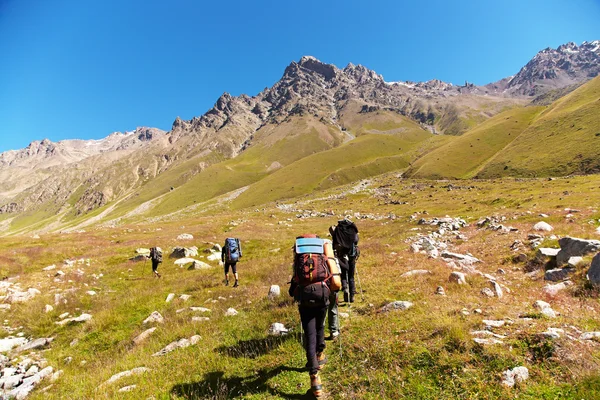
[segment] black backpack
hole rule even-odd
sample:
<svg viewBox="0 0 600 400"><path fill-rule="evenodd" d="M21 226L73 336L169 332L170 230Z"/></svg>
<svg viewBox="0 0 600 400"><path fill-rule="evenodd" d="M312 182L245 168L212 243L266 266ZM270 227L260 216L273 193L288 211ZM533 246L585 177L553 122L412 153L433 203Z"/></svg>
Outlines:
<svg viewBox="0 0 600 400"><path fill-rule="evenodd" d="M359 240L358 229L354 223L346 219L338 221L338 224L333 232L332 236L334 248L339 255L348 255L352 257L357 256L358 248L357 244Z"/></svg>
<svg viewBox="0 0 600 400"><path fill-rule="evenodd" d="M153 261L160 263L162 263L162 260L163 256L161 248L157 247L154 247L150 249L150 257L152 260Z"/></svg>

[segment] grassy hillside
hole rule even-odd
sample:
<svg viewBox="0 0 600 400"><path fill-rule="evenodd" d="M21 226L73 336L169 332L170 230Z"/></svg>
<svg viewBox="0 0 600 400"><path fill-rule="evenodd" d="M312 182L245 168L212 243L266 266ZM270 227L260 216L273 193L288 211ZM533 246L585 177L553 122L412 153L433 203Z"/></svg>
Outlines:
<svg viewBox="0 0 600 400"><path fill-rule="evenodd" d="M521 133L541 111L542 107L526 107L512 109L499 114L484 122L475 128L449 142L443 146L425 155L413 164L407 174L414 177L443 178L467 178L474 175L482 164L504 149L507 145L517 138Z"/></svg>
<svg viewBox="0 0 600 400"><path fill-rule="evenodd" d="M451 142L424 156L410 168L408 175L415 177L438 178L467 178L471 177L492 178L503 176L562 176L572 174L586 174L600 172L600 78L596 78L546 107L536 106L511 109L495 116Z"/></svg>
<svg viewBox="0 0 600 400"><path fill-rule="evenodd" d="M0 264L8 282L18 282L22 288L37 287L41 293L28 302L3 310L5 325L30 338L53 337L54 341L41 354L50 366L64 373L51 385L47 379L40 383L30 399L223 399L237 397L251 399L307 399L308 375L303 369L306 360L298 336L298 312L285 293L289 279L291 256L288 250L296 234L311 231L325 236L329 226L348 211L371 216L357 221L361 236L362 255L357 265L364 299L339 308L349 316L341 319L342 342L327 342L326 354L330 360L321 373L327 398L458 399L594 399L600 397L600 343L577 339L580 332L600 330L597 317L600 308L596 292L584 290L585 265L579 268L572 287L551 298L542 294L542 272L524 274L525 263L512 261L520 251L532 258L536 252L525 246L515 253L509 246L517 239L525 244L539 213L545 213L557 236L595 237L596 225L587 222L600 219L593 194L600 184L600 176L548 180L465 181L449 190L447 182L399 180L395 173L374 178L373 183L358 192L331 199L327 196L341 193L336 189L289 201L292 206L319 211L333 211L331 218L295 218L296 208L285 211L268 206L263 210L215 210L211 216L142 225L133 224L117 229L97 229L82 233L41 235L40 239L14 236L0 241ZM198 246L202 250L224 240L225 234L242 239L245 252L239 266L241 286L236 289L222 285L222 269L212 261L213 268L196 272L178 268L165 256L161 279L151 278L149 263L128 261L136 248L160 245L167 253L173 245ZM448 283L449 268L444 261L409 251L408 242L435 229L429 225L417 225L417 219L447 216L464 218L471 224L460 231L464 238L457 240L455 232L447 235L450 250L472 254L483 261L475 269L495 276L506 289L503 298L482 296L481 289L488 286L488 279L475 273L467 274L467 286ZM485 319L508 321L492 332L503 335L502 344L482 345L473 342L473 331L481 330ZM506 234L473 226L479 218L491 215L503 216L520 231ZM501 372L517 366L527 366L530 376L527 381L511 389L501 386ZM156 358L151 355L172 341L200 334L201 342ZM547 300L560 315L554 319L542 318L531 305L535 300ZM415 305L405 312L378 313L382 305L394 300L410 301ZM87 324L55 325L65 311L74 317L86 312L94 316ZM112 375L137 367L147 367L149 372L124 378L101 387ZM281 322L293 331L288 337L269 337L267 331L273 322ZM539 334L551 326L565 330L558 339L545 339ZM151 325L141 323L153 310L163 314L165 322ZM157 330L145 341L135 346L132 339L153 325ZM266 296L271 283L281 285L283 296L271 301ZM90 259L90 265L64 266L63 259ZM64 278L41 270L52 263L65 273ZM414 269L428 269L428 275L408 277L401 274ZM564 207L577 208L582 211L567 219ZM181 232L195 235L190 242L175 239ZM192 311L189 306L210 308L208 314ZM542 246L556 246L556 241L547 235ZM55 294L63 294L68 302L55 304ZM224 315L230 306L240 313L230 318ZM447 296L434 295L437 286L444 286ZM130 392L118 392L121 387L136 385ZM177 294L171 303L164 301L169 293ZM44 313L44 305L52 304L55 309ZM199 316L209 317L208 321L191 320ZM182 293L192 296L186 301L179 298ZM354 184L340 189L347 193Z"/></svg>
<svg viewBox="0 0 600 400"><path fill-rule="evenodd" d="M406 168L416 152L419 145L427 142L430 147L436 143L431 134L421 129L414 123L404 118L393 115L388 119L381 120L377 123L361 124L361 136L336 148L306 157L287 166L254 184L232 202L232 207L240 208L307 194L317 189L327 188L390 171ZM379 134L367 133L363 130L373 131L376 127ZM387 134L382 132L392 132Z"/></svg>
<svg viewBox="0 0 600 400"><path fill-rule="evenodd" d="M480 177L492 177L501 175L520 176L562 176L572 174L587 174L600 172L600 77L598 77L556 101L540 114L521 135L485 166L479 174Z"/></svg>

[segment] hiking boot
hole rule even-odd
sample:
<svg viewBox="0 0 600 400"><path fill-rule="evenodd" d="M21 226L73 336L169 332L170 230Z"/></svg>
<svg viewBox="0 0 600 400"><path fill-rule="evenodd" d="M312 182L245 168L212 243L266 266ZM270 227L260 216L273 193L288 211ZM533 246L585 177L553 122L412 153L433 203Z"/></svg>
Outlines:
<svg viewBox="0 0 600 400"><path fill-rule="evenodd" d="M327 357L322 351L321 353L317 353L318 367L318 368L320 371L327 362Z"/></svg>
<svg viewBox="0 0 600 400"><path fill-rule="evenodd" d="M331 332L331 333L328 339L330 340L334 340L338 338L340 334L340 332L338 331L334 331L336 332Z"/></svg>
<svg viewBox="0 0 600 400"><path fill-rule="evenodd" d="M310 375L311 384L311 388L312 394L316 397L320 397L322 394L322 385L319 374L318 373L314 375Z"/></svg>
<svg viewBox="0 0 600 400"><path fill-rule="evenodd" d="M159 278L162 276L156 271L154 271L154 273L155 277Z"/></svg>
<svg viewBox="0 0 600 400"><path fill-rule="evenodd" d="M235 280L235 282L233 286L234 288L239 286L238 280Z"/></svg>
<svg viewBox="0 0 600 400"><path fill-rule="evenodd" d="M349 302L352 303L354 302L354 298L355 294L354 293L350 293L349 298Z"/></svg>
<svg viewBox="0 0 600 400"><path fill-rule="evenodd" d="M226 287L227 286L229 285L229 280L227 279L226 278L224 282Z"/></svg>
<svg viewBox="0 0 600 400"><path fill-rule="evenodd" d="M349 294L346 292L343 293L344 301L345 302L349 302Z"/></svg>

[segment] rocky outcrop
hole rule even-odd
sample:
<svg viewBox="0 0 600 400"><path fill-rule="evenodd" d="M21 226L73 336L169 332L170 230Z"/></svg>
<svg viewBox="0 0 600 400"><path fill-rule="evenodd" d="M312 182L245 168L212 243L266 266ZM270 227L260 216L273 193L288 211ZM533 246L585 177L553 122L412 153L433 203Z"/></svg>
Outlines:
<svg viewBox="0 0 600 400"><path fill-rule="evenodd" d="M567 263L571 257L578 256L583 256L600 251L600 241L596 240L590 240L568 237L564 237L558 240L561 249L556 256L556 261L559 266Z"/></svg>

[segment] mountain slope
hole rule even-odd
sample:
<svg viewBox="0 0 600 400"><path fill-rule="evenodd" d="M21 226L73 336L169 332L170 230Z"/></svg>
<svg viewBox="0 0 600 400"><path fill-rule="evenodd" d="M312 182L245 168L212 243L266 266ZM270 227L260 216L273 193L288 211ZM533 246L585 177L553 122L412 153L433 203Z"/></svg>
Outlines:
<svg viewBox="0 0 600 400"><path fill-rule="evenodd" d="M597 77L569 94L553 102L547 107L533 106L512 110L499 114L458 138L426 155L413 164L407 175L413 177L440 178L493 178L503 176L561 176L571 174L585 174L600 172L600 88L600 77Z"/></svg>

